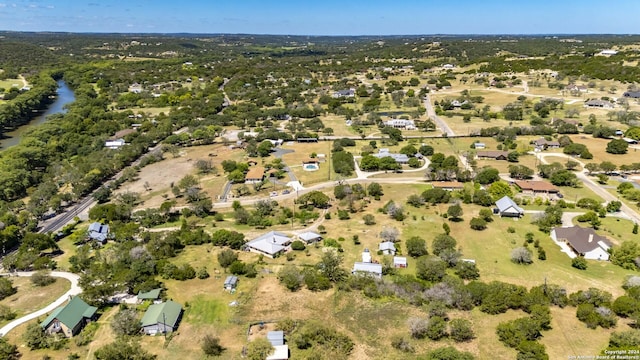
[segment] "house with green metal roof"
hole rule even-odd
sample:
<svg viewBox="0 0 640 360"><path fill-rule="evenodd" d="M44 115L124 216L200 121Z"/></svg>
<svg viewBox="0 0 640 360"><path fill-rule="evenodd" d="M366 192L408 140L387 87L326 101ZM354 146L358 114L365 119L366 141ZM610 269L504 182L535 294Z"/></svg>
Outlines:
<svg viewBox="0 0 640 360"><path fill-rule="evenodd" d="M71 337L79 333L85 325L96 318L97 308L89 305L80 298L76 296L71 299L65 306L60 307L55 310L40 324L47 334L62 333L66 337Z"/></svg>
<svg viewBox="0 0 640 360"><path fill-rule="evenodd" d="M183 310L180 304L179 304L170 300L160 304L154 304L149 307L145 313L141 321L142 330L143 330L145 334L152 335L169 332L176 330L182 315Z"/></svg>

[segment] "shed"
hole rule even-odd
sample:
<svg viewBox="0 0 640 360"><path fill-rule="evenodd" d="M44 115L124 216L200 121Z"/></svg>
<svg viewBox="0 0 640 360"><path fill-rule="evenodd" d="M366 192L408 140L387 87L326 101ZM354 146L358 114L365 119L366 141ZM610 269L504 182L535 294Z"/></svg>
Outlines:
<svg viewBox="0 0 640 360"><path fill-rule="evenodd" d="M236 289L238 281L238 277L234 275L227 276L224 283L224 289L228 291L231 291Z"/></svg>
<svg viewBox="0 0 640 360"><path fill-rule="evenodd" d="M314 242L318 241L322 239L322 235L319 234L311 231L309 231L298 234L298 238L308 244Z"/></svg>
<svg viewBox="0 0 640 360"><path fill-rule="evenodd" d="M382 277L382 266L381 264L361 262L356 262L353 267L352 274L370 274L375 277L380 278Z"/></svg>
<svg viewBox="0 0 640 360"><path fill-rule="evenodd" d="M524 210L520 207L508 196L505 196L497 201L496 202L496 206L501 217L520 217L524 215Z"/></svg>
<svg viewBox="0 0 640 360"><path fill-rule="evenodd" d="M271 345L275 347L275 346L284 345L284 332L282 331L269 331L267 334L267 339L271 344Z"/></svg>
<svg viewBox="0 0 640 360"><path fill-rule="evenodd" d="M148 335L154 335L158 333L162 333L171 332L177 329L177 327L182 315L182 309L181 305L170 300L160 304L154 304L149 307L145 313L141 321L142 330Z"/></svg>
<svg viewBox="0 0 640 360"><path fill-rule="evenodd" d="M407 259L406 257L402 257L394 256L393 260L394 262L394 267L397 268L406 268L407 266Z"/></svg>
<svg viewBox="0 0 640 360"><path fill-rule="evenodd" d="M136 298L140 301L148 300L155 301L159 299L160 299L160 295L162 290L161 288L156 288L158 289L154 289L147 292L139 292Z"/></svg>
<svg viewBox="0 0 640 360"><path fill-rule="evenodd" d="M277 345L279 346L274 346L274 352L270 355L266 357L266 360L288 360L289 358L289 352L288 345Z"/></svg>

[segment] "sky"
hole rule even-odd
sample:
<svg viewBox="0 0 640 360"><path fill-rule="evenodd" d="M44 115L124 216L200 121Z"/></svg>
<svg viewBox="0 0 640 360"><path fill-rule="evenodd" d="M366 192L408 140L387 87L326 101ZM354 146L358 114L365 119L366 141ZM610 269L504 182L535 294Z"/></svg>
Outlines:
<svg viewBox="0 0 640 360"><path fill-rule="evenodd" d="M318 1L294 0L88 0L0 0L0 30L17 31L102 32L133 33L223 33L305 35L413 35L448 34L639 34L640 30L636 19L640 13L640 0L597 1L593 0L352 0L328 0Z"/></svg>

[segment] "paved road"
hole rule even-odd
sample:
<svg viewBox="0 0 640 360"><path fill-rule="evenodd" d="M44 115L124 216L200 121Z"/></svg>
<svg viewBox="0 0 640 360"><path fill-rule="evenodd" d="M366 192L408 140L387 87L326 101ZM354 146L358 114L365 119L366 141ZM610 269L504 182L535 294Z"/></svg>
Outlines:
<svg viewBox="0 0 640 360"><path fill-rule="evenodd" d="M424 103L426 110L427 116L432 119L433 119L437 126L441 129L442 133L448 134L446 135L450 137L456 136L454 132L448 125L444 120L437 116L434 108L430 100L429 95L425 95Z"/></svg>
<svg viewBox="0 0 640 360"><path fill-rule="evenodd" d="M545 159L548 157L560 157L570 159L576 161L583 167L583 171L575 172L577 176L582 182L587 187L607 202L614 201L618 201L617 197L610 193L604 188L591 179L587 174L587 170L584 169L585 164L578 159L561 153L548 153L534 152L533 154L541 160L545 164L550 163ZM626 217L626 218L636 223L640 223L640 214L623 202L622 203L621 211Z"/></svg>
<svg viewBox="0 0 640 360"><path fill-rule="evenodd" d="M52 311L62 305L72 296L79 295L82 291L78 284L79 276L75 274L66 272L52 271L51 276L67 279L71 282L71 288L64 294L56 300L47 306L39 310L14 320L1 328L0 329L0 336L4 336L16 327L24 323L42 316ZM9 275L13 276L28 277L32 276L35 272L15 272L17 273L5 274L0 274L4 276Z"/></svg>

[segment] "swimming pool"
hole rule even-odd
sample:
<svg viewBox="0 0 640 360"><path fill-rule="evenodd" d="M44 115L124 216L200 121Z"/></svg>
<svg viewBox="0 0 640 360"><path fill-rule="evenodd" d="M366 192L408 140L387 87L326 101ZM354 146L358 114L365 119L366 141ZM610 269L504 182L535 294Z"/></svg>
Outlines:
<svg viewBox="0 0 640 360"><path fill-rule="evenodd" d="M314 163L303 164L303 169L306 171L315 171L319 170L319 165Z"/></svg>

